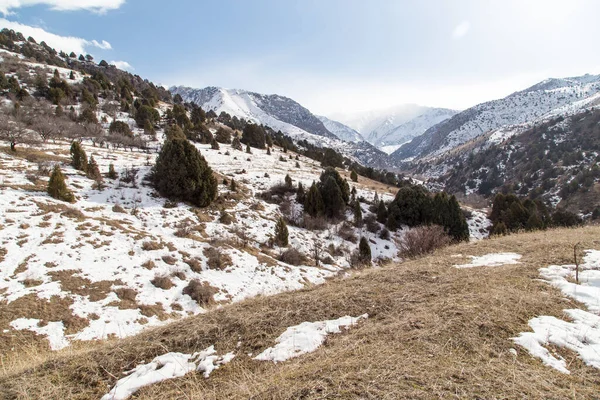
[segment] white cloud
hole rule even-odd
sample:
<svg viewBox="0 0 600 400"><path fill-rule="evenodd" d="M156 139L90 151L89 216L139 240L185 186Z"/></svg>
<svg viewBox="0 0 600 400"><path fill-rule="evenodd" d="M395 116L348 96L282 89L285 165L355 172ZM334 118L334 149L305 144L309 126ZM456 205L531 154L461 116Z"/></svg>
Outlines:
<svg viewBox="0 0 600 400"><path fill-rule="evenodd" d="M97 40L92 40L91 42L93 46L97 47L104 50L111 50L112 48L111 44L108 42L104 40L100 41L102 42L95 41Z"/></svg>
<svg viewBox="0 0 600 400"><path fill-rule="evenodd" d="M86 10L102 14L108 11L120 8L125 2L125 0L0 0L0 13L6 15L10 14L12 10L24 7L28 7L38 5L48 5L51 9L59 11L71 11Z"/></svg>
<svg viewBox="0 0 600 400"><path fill-rule="evenodd" d="M453 38L458 39L459 39L465 36L469 31L471 27L471 25L469 21L463 21L453 29Z"/></svg>
<svg viewBox="0 0 600 400"><path fill-rule="evenodd" d="M135 69L132 65L125 61L112 61L108 64L114 65L118 68L122 70L131 71L135 70Z"/></svg>
<svg viewBox="0 0 600 400"><path fill-rule="evenodd" d="M23 34L26 38L30 36L39 42L44 41L51 47L58 51L62 50L66 52L74 52L78 54L85 54L89 52L87 48L90 47L96 47L105 50L113 49L110 43L104 40L100 42L95 40L89 41L85 39L71 36L62 36L51 33L41 28L30 26L0 18L0 28L5 28L12 29Z"/></svg>

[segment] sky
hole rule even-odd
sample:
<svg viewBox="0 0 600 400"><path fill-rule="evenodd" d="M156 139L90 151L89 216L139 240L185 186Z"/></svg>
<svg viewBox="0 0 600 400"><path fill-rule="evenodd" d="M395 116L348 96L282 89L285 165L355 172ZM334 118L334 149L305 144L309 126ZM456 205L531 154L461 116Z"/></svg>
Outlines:
<svg viewBox="0 0 600 400"><path fill-rule="evenodd" d="M290 97L317 114L330 115L380 109L408 103L457 109L464 109L484 101L501 98L548 78L600 73L600 53L598 49L600 1L594 0L321 0L173 0L169 2L154 0L0 0L0 28L7 27L46 42L57 49L94 55L96 61L105 60L159 84L197 87L222 86Z"/></svg>

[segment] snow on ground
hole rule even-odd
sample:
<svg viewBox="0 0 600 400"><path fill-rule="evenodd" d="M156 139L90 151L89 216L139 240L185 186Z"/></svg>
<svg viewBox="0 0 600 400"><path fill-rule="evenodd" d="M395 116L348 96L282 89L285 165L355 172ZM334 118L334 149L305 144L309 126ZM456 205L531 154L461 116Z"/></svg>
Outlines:
<svg viewBox="0 0 600 400"><path fill-rule="evenodd" d="M122 400L126 399L143 387L171 379L181 377L193 371L202 372L205 378L208 378L212 371L229 362L235 357L232 352L221 356L217 356L213 345L203 351L192 354L175 353L171 352L154 358L150 363L139 365L131 371L127 372L127 376L119 380L109 393L103 396L101 400Z"/></svg>
<svg viewBox="0 0 600 400"><path fill-rule="evenodd" d="M487 215L488 210L485 209L481 210L470 209L471 217L467 219L470 235L470 240L480 240L489 237L489 229L492 224Z"/></svg>
<svg viewBox="0 0 600 400"><path fill-rule="evenodd" d="M290 245L308 256L302 265L295 266L276 260L283 249L265 246L274 231L275 221L280 214L277 206L255 199L255 195L284 180L286 174L292 175L295 185L300 180L307 189L323 170L312 160L274 149L272 156L254 148L251 155L222 144L220 150L211 150L209 145L197 145L215 172L236 181L244 193L239 200L230 200L236 194L220 183L219 193L230 198L223 207L235 220L229 225L219 222L221 212L215 208L199 210L180 203L174 208L164 208L165 201L143 182L157 154L96 147L83 143L88 156L93 155L102 173L106 173L111 162L120 176L135 170L135 182L105 179L105 188L99 191L93 187L94 182L69 166L68 143L43 144L44 153L61 161L67 184L77 197L77 203L69 204L52 199L44 192L49 177L38 173L38 164L0 151L0 304L5 309L15 311L13 320L4 320L0 314L0 331L10 328L29 330L47 337L52 348L57 349L74 340L90 340L134 335L147 327L163 324L171 320L203 312L205 307L181 292L193 279L213 288L216 305L259 295L269 295L321 283L348 267L348 255L357 248L357 243L346 241L337 235L338 224L323 231L310 231L289 225ZM355 228L356 237L364 236L369 240L374 259L397 259L396 234L386 241L363 228ZM210 267L206 250L216 248L232 261L219 268ZM328 256L328 264L315 267L311 255L316 242L321 249L323 257ZM355 183L359 194L371 201L374 193ZM40 306L39 302L45 302L44 315L30 315ZM379 198L392 199L393 193L379 193ZM154 285L156 277L167 281L166 285ZM363 214L369 205L363 204Z"/></svg>
<svg viewBox="0 0 600 400"><path fill-rule="evenodd" d="M555 265L540 269L540 275L553 286L558 287L565 295L585 304L589 310L575 309L564 310L566 316L571 322L566 321L552 316L539 316L528 322L534 332L524 332L512 340L529 351L531 355L540 359L543 363L564 373L569 374L566 362L561 356L551 351L547 346L552 345L563 347L578 354L582 361L586 364L600 369L600 251L594 250L588 250L583 263L580 267L579 284L575 282L575 265Z"/></svg>
<svg viewBox="0 0 600 400"><path fill-rule="evenodd" d="M348 328L357 324L359 320L368 318L368 313L360 316L356 317L345 316L335 320L329 320L313 322L304 322L298 325L287 328L285 332L276 339L277 344L273 347L268 348L253 359L265 361L281 362L308 353L314 352L324 341L328 334L342 333L342 328Z"/></svg>
<svg viewBox="0 0 600 400"><path fill-rule="evenodd" d="M519 264L518 260L523 256L515 253L492 253L480 257L476 256L470 256L472 259L471 263L459 265L454 265L454 267L462 269L463 268L469 268L486 266L487 267L494 267L513 264Z"/></svg>

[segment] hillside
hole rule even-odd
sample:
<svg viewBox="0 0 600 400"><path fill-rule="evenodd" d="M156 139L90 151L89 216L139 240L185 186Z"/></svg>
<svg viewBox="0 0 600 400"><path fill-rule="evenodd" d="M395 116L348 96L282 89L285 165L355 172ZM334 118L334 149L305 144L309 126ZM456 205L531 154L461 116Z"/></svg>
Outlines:
<svg viewBox="0 0 600 400"><path fill-rule="evenodd" d="M501 128L509 128L515 132L521 132L547 120L559 116L567 116L598 105L600 100L600 76L587 75L579 77L560 79L549 79L522 91L514 93L503 99L491 101L477 105L458 114L446 121L436 125L427 130L423 135L417 137L394 152L391 157L398 162L416 159L430 159L440 156L465 143L487 132Z"/></svg>
<svg viewBox="0 0 600 400"><path fill-rule="evenodd" d="M20 372L6 374L0 378L0 392L8 398L99 398L107 393L124 372L167 353L181 357L214 346L217 354L201 367L204 374L188 369L178 369L172 364L154 364L162 373L158 381L173 375L182 377L141 388L138 398L325 398L387 398L573 398L593 398L600 388L597 356L593 349L598 328L562 321L565 312L579 322L585 314L590 322L599 317L584 311L586 306L560 293L593 292L600 261L593 252L588 252L579 277L584 280L578 289L559 276L571 277L569 266L556 266L573 263L573 244L581 243L580 249L599 249L597 226L516 235L450 247L424 258L360 272L302 291L251 299L143 333L137 337L55 355L28 364L21 359ZM347 322L353 324L342 333L330 335L322 346L310 353L277 363L254 360L255 356L275 343L275 339L290 327L305 321L318 321L365 314L369 317ZM538 331L551 322L554 335ZM591 311L597 312L593 302L584 300ZM153 380L138 367L136 374ZM562 339L561 327L572 330ZM535 357L515 342L521 343L535 353ZM470 256L482 256L469 264ZM554 343L543 348L545 339Z"/></svg>

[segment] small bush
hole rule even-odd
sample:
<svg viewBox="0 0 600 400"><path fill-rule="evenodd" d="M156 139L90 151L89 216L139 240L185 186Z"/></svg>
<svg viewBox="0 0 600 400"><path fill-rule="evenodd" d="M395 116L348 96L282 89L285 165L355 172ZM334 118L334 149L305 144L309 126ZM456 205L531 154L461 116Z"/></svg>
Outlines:
<svg viewBox="0 0 600 400"><path fill-rule="evenodd" d="M313 231L318 230L326 230L329 225L327 219L323 217L313 217L309 215L304 215L302 223L302 228Z"/></svg>
<svg viewBox="0 0 600 400"><path fill-rule="evenodd" d="M385 228L380 232L379 237L384 240L390 240L390 231L386 228Z"/></svg>
<svg viewBox="0 0 600 400"><path fill-rule="evenodd" d="M203 270L201 261L199 259L195 258L189 258L184 260L185 263L189 265L190 269L194 272L199 273Z"/></svg>
<svg viewBox="0 0 600 400"><path fill-rule="evenodd" d="M116 213L126 213L126 211L123 207L118 204L116 204L112 207L112 211Z"/></svg>
<svg viewBox="0 0 600 400"><path fill-rule="evenodd" d="M165 290L167 290L171 289L174 285L170 278L165 276L156 276L155 278L151 280L152 285L153 285L158 288Z"/></svg>
<svg viewBox="0 0 600 400"><path fill-rule="evenodd" d="M338 236L344 240L348 241L352 243L357 243L358 239L354 231L353 227L346 223L343 223L338 230Z"/></svg>
<svg viewBox="0 0 600 400"><path fill-rule="evenodd" d="M170 265L174 265L177 263L177 259L174 257L170 255L166 255L162 257L162 259L166 264Z"/></svg>
<svg viewBox="0 0 600 400"><path fill-rule="evenodd" d="M163 244L155 241L147 241L142 244L142 248L144 251L159 250L163 248L164 246Z"/></svg>
<svg viewBox="0 0 600 400"><path fill-rule="evenodd" d="M184 288L182 294L190 296L194 300L201 306L204 307L214 303L214 294L217 293L217 289L211 286L207 282L203 283L198 280L191 280L188 285Z"/></svg>
<svg viewBox="0 0 600 400"><path fill-rule="evenodd" d="M365 225L367 230L372 233L377 233L381 229L376 217L374 214L369 214L368 216L363 219L363 221Z"/></svg>
<svg viewBox="0 0 600 400"><path fill-rule="evenodd" d="M119 288L114 291L117 296L120 300L125 301L135 302L137 294L137 293L134 289L128 288Z"/></svg>
<svg viewBox="0 0 600 400"><path fill-rule="evenodd" d="M297 266L302 265L306 262L306 257L299 251L293 248L289 248L280 254L278 259L283 262L292 265Z"/></svg>
<svg viewBox="0 0 600 400"><path fill-rule="evenodd" d="M435 225L429 226L422 226L414 228L405 233L400 244L400 253L402 257L413 258L426 254L434 252L436 249L444 247L450 244L452 240L452 238L446 234L441 226Z"/></svg>
<svg viewBox="0 0 600 400"><path fill-rule="evenodd" d="M214 247L208 247L202 252L207 258L207 264L209 269L218 270L223 270L232 265L231 257L227 254L222 252L221 250Z"/></svg>
<svg viewBox="0 0 600 400"><path fill-rule="evenodd" d="M149 260L145 262L141 265L141 266L149 270L150 270L156 267L156 265L153 260Z"/></svg>

